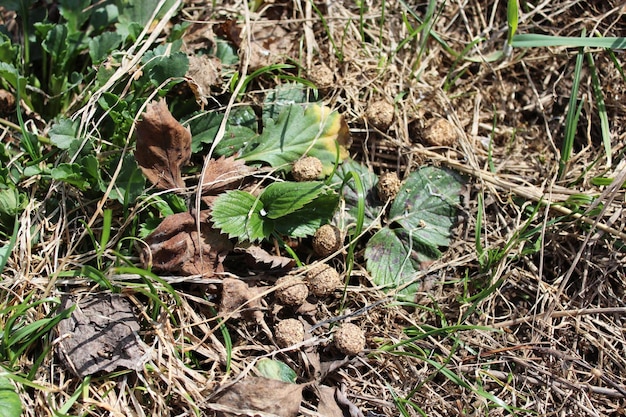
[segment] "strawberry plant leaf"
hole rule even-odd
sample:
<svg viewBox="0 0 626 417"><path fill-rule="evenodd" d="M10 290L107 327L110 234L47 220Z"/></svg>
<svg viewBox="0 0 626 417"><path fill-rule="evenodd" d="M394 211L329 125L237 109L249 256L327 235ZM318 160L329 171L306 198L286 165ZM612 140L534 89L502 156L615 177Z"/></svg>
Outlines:
<svg viewBox="0 0 626 417"><path fill-rule="evenodd" d="M269 185L261 194L260 199L263 203L267 218L271 219L275 219L286 216L298 210L318 197L323 190L324 186L322 182L303 182L299 183L289 182L276 182Z"/></svg>
<svg viewBox="0 0 626 417"><path fill-rule="evenodd" d="M413 279L419 270L419 266L413 256L411 249L406 240L402 239L392 230L386 227L377 232L368 242L365 252L365 256L367 264L367 268L371 275L375 284L384 288L395 288ZM410 292L414 290L414 284L405 289L404 292Z"/></svg>
<svg viewBox="0 0 626 417"><path fill-rule="evenodd" d="M278 167L288 171L291 167L291 163L305 155L318 157L324 166L324 173L328 175L332 170L337 157L337 143L339 143L339 159L342 160L347 157L349 136L347 125L340 114L318 104L312 104L305 108L299 105L290 105L285 107L276 120L269 119L261 135L256 138L249 146L242 151L241 158L248 162L265 162L274 167Z"/></svg>
<svg viewBox="0 0 626 417"><path fill-rule="evenodd" d="M459 203L459 195L462 183L459 177L451 172L434 167L425 167L412 173L404 182L396 198L391 206L389 214L389 223L395 222L411 234L414 244L432 248L443 247L449 244L450 229L454 222L456 215L456 208Z"/></svg>
<svg viewBox="0 0 626 417"><path fill-rule="evenodd" d="M51 171L51 176L54 180L61 181L74 186L81 190L85 190L90 186L89 181L85 177L82 171L82 166L76 163L68 164L70 163L63 163L55 167Z"/></svg>
<svg viewBox="0 0 626 417"><path fill-rule="evenodd" d="M317 229L330 221L337 207L339 200L338 195L330 190L327 189L313 201L300 209L290 214L280 218L275 224L276 232L293 237L305 237L313 235Z"/></svg>
<svg viewBox="0 0 626 417"><path fill-rule="evenodd" d="M106 32L102 34L94 37L89 40L89 54L94 64L102 63L106 59L107 59L111 51L112 51L120 45L122 41L122 36L114 32Z"/></svg>
<svg viewBox="0 0 626 417"><path fill-rule="evenodd" d="M263 122L266 123L269 119L276 120L284 108L294 104L305 104L316 100L315 96L310 97L309 91L307 91L306 86L296 83L289 83L287 84L279 85L268 93L264 102L262 116Z"/></svg>
<svg viewBox="0 0 626 417"><path fill-rule="evenodd" d="M184 52L179 51L181 43L181 41L177 41L167 45L160 45L153 50L149 51L142 57L142 61L145 65L144 70L148 75L153 85L158 86L170 78L183 77L187 72L189 65L189 60L187 56Z"/></svg>
<svg viewBox="0 0 626 417"><path fill-rule="evenodd" d="M211 214L214 225L225 233L231 238L253 241L269 237L272 232L274 227L274 222L270 219L268 219L261 213L264 208L261 200L249 193L238 190L231 190L221 195L214 201Z"/></svg>
<svg viewBox="0 0 626 417"><path fill-rule="evenodd" d="M389 288L397 288L412 280L421 268L421 264L430 262L442 256L440 248L448 246L450 241L450 230L456 218L456 209L459 204L462 181L458 175L449 171L433 167L424 167L410 175L404 182L390 209L387 226L378 231L367 243L365 254L367 268L375 284ZM414 283L401 290L400 294L412 296L418 284Z"/></svg>

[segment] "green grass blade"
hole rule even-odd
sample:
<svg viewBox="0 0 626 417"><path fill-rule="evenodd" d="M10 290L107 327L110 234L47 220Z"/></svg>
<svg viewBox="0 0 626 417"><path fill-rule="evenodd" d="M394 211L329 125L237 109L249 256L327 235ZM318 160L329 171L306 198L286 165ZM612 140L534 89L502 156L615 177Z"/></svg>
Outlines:
<svg viewBox="0 0 626 417"><path fill-rule="evenodd" d="M518 25L519 13L518 4L517 0L509 0L507 7L507 24L508 28L507 43L508 46L511 46L513 42L513 39L517 30Z"/></svg>
<svg viewBox="0 0 626 417"><path fill-rule="evenodd" d="M570 47L574 48L585 47L617 49L626 49L626 37L608 37L604 38L572 37L554 36L538 34L520 34L513 37L511 46L519 48L552 47L552 46L563 47Z"/></svg>
<svg viewBox="0 0 626 417"><path fill-rule="evenodd" d="M558 177L562 178L571 155L579 118L582 108L583 101L581 100L578 106L576 105L578 101L578 94L580 83L582 66L584 55L582 49L577 56L571 94L569 102L565 125L564 139L559 162L559 168Z"/></svg>
<svg viewBox="0 0 626 417"><path fill-rule="evenodd" d="M596 103L601 124L602 141L603 143L606 155L606 166L609 167L612 165L612 161L611 138L609 122L603 93L598 74L593 57L592 53L585 53L590 70L592 82L592 88Z"/></svg>

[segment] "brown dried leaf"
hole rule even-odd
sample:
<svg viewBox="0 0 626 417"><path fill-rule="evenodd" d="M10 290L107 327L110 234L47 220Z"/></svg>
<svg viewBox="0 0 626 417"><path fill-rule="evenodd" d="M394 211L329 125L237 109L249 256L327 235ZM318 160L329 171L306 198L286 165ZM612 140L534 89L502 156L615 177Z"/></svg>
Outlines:
<svg viewBox="0 0 626 417"><path fill-rule="evenodd" d="M339 406L335 398L335 392L338 390L334 387L331 387L323 385L315 386L315 390L318 397L319 401L317 409L317 413L326 417L344 417L343 411Z"/></svg>
<svg viewBox="0 0 626 417"><path fill-rule="evenodd" d="M126 297L120 294L91 294L79 301L77 306L69 318L61 321L57 326L60 342L56 347L57 353L67 368L78 376L83 377L102 371L111 372L119 368L132 369L138 371L142 369L145 361L143 357L144 352L138 341L138 332L140 328L137 318L137 314ZM61 308L65 309L76 303L70 297L64 297Z"/></svg>
<svg viewBox="0 0 626 417"><path fill-rule="evenodd" d="M205 196L213 196L221 193L226 190L235 189L239 188L242 184L246 177L256 170L246 165L243 160L237 160L233 157L222 157L216 160L210 160L202 180L202 194Z"/></svg>
<svg viewBox="0 0 626 417"><path fill-rule="evenodd" d="M157 187L163 189L183 188L185 185L181 175L180 168L189 161L191 154L191 133L178 122L171 114L164 99L157 102L149 104L142 118L137 124L137 137L136 148L134 156L146 177Z"/></svg>
<svg viewBox="0 0 626 417"><path fill-rule="evenodd" d="M222 293L220 307L220 313L225 316L228 315L233 318L243 317L249 320L253 320L259 323L263 320L263 314L260 294L263 292L263 289L256 287L251 287L242 280L230 278L225 278L222 282Z"/></svg>
<svg viewBox="0 0 626 417"><path fill-rule="evenodd" d="M217 400L218 404L230 406L231 412L223 411L217 415L224 416L230 416L251 415L250 411L269 413L283 417L293 417L297 416L302 398L302 392L303 386L299 384L294 384L261 377L250 377L236 383L230 387L226 389L224 394ZM248 412L246 415L241 412Z"/></svg>
<svg viewBox="0 0 626 417"><path fill-rule="evenodd" d="M207 99L211 94L211 87L220 85L222 82L222 71L221 61L217 58L206 55L191 55L189 58L189 68L186 75L186 80L188 85L192 91L198 103L207 104Z"/></svg>
<svg viewBox="0 0 626 417"><path fill-rule="evenodd" d="M207 221L208 211L201 211L201 218L200 239L198 235L196 219L192 214L186 212L174 214L166 217L160 225L149 235L144 239L147 246L143 245L140 257L144 269L152 266L153 272L165 272L174 274L193 275L200 275L207 278L224 271L222 263L226 255L232 250L233 246L229 239L218 231L213 229Z"/></svg>
<svg viewBox="0 0 626 417"><path fill-rule="evenodd" d="M239 246L235 247L235 252L246 254L246 263L250 269L275 270L282 270L291 268L295 266L295 261L294 259L282 256L272 255L259 246L255 245L250 245L246 246Z"/></svg>

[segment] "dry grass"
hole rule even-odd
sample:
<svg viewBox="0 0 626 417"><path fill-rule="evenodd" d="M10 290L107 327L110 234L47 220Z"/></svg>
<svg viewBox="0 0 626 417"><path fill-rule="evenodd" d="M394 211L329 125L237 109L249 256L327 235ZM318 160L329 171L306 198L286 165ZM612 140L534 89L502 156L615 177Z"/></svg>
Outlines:
<svg viewBox="0 0 626 417"><path fill-rule="evenodd" d="M511 58L491 63L455 59L431 35L410 33L402 18L417 26L400 1L365 1L363 11L354 2L271 2L252 13L240 1L214 7L203 1L187 1L180 16L194 22L194 29L207 28L223 18L244 18L248 34L258 25L287 25L299 46L300 77L325 64L335 76L333 85L322 92L324 101L344 114L354 136L352 154L378 172L397 171L402 177L424 163L446 166L466 174L467 187L453 246L417 278L424 283L413 306L376 302L387 295L372 287L364 268L357 264L347 292L344 311L339 297L320 306L319 321L371 307L346 318L367 331L367 351L330 373L324 384L344 387L348 398L367 416L399 415L398 402L412 415L420 415L407 401L416 405L426 416L491 415L619 416L626 410L626 347L624 331L626 276L623 226L624 190L595 187L590 180L596 176L623 177L626 85L605 51L594 51L611 125L613 165L606 167L589 73L584 74L580 92L586 99L572 159L562 180L556 176L576 51L563 48L514 49ZM230 371L226 372L228 348L213 310L215 304L210 287L193 278L175 282L180 304L163 286L157 291L165 307L155 316L154 305L133 290L128 277L117 277L141 313L144 332L140 334L150 358L143 373L124 372L92 378L87 384L65 372L53 354L47 354L30 387L20 393L28 416L49 415L78 394L67 415L121 416L212 415L217 407L210 404L216 393L250 373L260 357L277 358L294 368L305 382L314 378L305 347L319 346L323 360L336 359L324 348L330 335L329 325L319 326L301 347L278 350L269 331L280 315L272 309L272 288L266 294L266 321L258 325L232 319L225 322L233 343ZM17 303L33 292L37 298L95 291L83 281L56 279L58 273L89 261L95 254L79 252L78 237L85 238L85 222L98 228L99 207L87 202L82 213L46 212L43 204L34 200L23 214L18 244L2 276L3 304ZM558 1L525 4L518 32L579 36L583 27L606 37L626 34L626 9L617 1ZM451 1L439 5L432 29L456 53L478 38L485 38L466 54L477 59L500 49L506 40L506 2ZM458 142L449 147L428 147L420 142L425 123L437 117L449 120L459 133ZM368 106L381 99L395 105L394 123L384 132L372 126L365 116ZM574 194L600 195L598 210L591 213L568 205L553 205ZM243 100L254 101L277 81L269 76L258 80ZM317 416L315 396L307 396L300 409L302 416ZM22 370L30 369L34 355L15 365ZM40 307L29 320L35 320L50 312ZM112 246L124 235L120 224L112 241ZM243 44L243 63L253 59ZM421 17L427 5L412 5ZM53 191L63 202L65 187ZM115 257L109 246L106 256Z"/></svg>

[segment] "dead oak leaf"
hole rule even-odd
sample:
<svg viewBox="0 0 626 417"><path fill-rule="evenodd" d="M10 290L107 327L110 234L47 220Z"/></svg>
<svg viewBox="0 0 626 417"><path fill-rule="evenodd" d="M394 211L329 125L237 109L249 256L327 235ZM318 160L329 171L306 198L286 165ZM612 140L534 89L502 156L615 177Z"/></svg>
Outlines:
<svg viewBox="0 0 626 417"><path fill-rule="evenodd" d="M134 155L137 162L145 176L157 187L165 190L185 187L181 174L181 167L188 162L191 156L191 132L182 126L171 114L164 99L148 105L145 112L136 127L136 149Z"/></svg>
<svg viewBox="0 0 626 417"><path fill-rule="evenodd" d="M166 217L156 229L144 239L146 245L142 246L140 259L144 268L152 267L154 272L188 275L200 275L207 278L224 271L222 263L227 254L232 250L233 246L229 239L217 230L213 229L207 221L208 211L201 211L200 237L199 235L195 216L187 212L174 214Z"/></svg>
<svg viewBox="0 0 626 417"><path fill-rule="evenodd" d="M247 413L254 412L269 413L283 417L294 417L298 415L299 408L302 401L302 393L303 385L288 383L277 380L260 377L249 377L238 382L227 388L217 401L216 403L228 407L220 407L221 411L220 416L241 416L242 412ZM245 415L255 415L253 414L242 414Z"/></svg>

